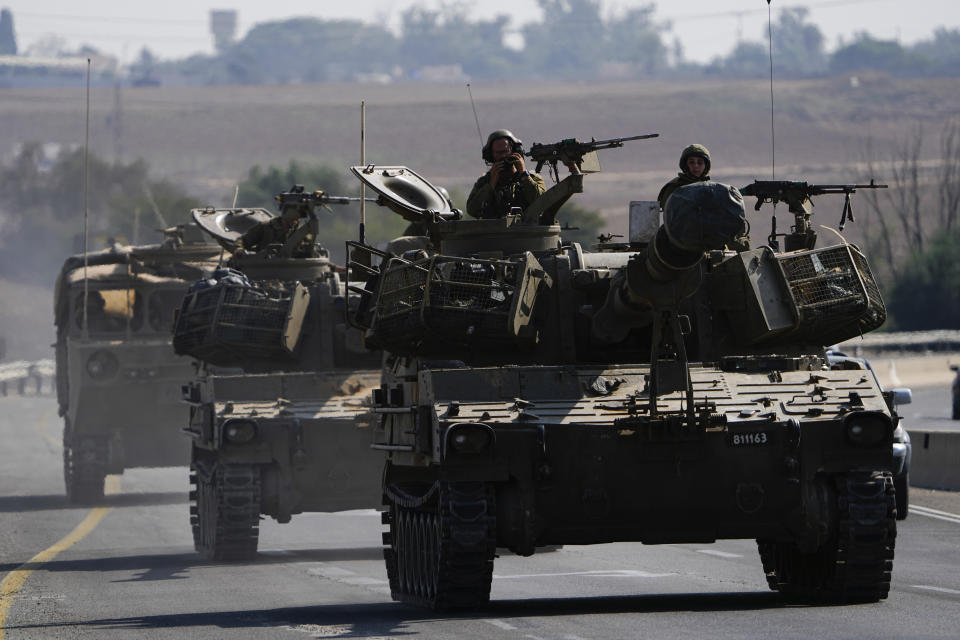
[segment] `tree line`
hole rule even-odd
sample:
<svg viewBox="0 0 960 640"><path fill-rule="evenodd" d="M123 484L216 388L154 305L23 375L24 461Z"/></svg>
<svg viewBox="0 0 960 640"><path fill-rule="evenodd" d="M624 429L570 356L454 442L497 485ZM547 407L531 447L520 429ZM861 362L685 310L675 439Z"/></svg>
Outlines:
<svg viewBox="0 0 960 640"><path fill-rule="evenodd" d="M764 77L770 70L766 28L756 39L739 41L728 54L704 63L687 60L680 42L671 36L671 23L657 19L653 4L604 15L602 0L538 0L544 19L515 28L507 15L470 21L465 3L453 3L436 10L413 6L402 13L398 34L380 25L353 20L295 19L257 24L240 40L213 55L196 55L183 60L160 63L145 49L130 71L135 79L163 75L164 81L206 85L233 84L274 84L434 79L447 80L477 79L494 80L541 79L574 80L720 76L727 77ZM828 54L821 29L808 21L808 10L801 8L782 9L773 27L773 61L775 73L783 77L807 77L873 71L915 76L957 76L960 72L960 29L940 28L928 39L908 47L861 32ZM521 39L520 47L507 44Z"/></svg>

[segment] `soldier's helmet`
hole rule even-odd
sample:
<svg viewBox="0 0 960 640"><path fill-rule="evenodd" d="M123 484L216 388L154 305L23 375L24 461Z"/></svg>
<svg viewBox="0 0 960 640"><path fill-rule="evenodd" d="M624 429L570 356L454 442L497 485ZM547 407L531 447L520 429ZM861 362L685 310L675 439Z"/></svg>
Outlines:
<svg viewBox="0 0 960 640"><path fill-rule="evenodd" d="M515 136L512 132L506 129L499 129L492 132L488 137L486 143L483 147L482 152L482 156L485 161L492 164L494 161L492 147L493 142L504 137L509 140L514 152L522 152L522 141Z"/></svg>

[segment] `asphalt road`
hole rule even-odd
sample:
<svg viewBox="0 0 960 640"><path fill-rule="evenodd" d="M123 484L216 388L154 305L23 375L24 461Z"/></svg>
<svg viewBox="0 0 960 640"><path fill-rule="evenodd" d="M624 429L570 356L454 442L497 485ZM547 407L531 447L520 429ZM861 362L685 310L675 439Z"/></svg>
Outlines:
<svg viewBox="0 0 960 640"><path fill-rule="evenodd" d="M922 429L934 431L949 430L960 430L960 420L952 420L951 390L949 384L943 385L912 387L913 399L912 404L901 407L901 414L904 418L907 430L914 429Z"/></svg>
<svg viewBox="0 0 960 640"><path fill-rule="evenodd" d="M193 552L188 522L186 469L131 470L108 484L115 492L100 509L70 507L64 499L60 465L60 424L52 398L0 398L0 639L45 638L434 638L575 639L598 638L957 638L960 621L960 516L913 513L900 527L891 597L878 604L840 607L790 605L766 589L753 541L727 541L711 545L644 546L639 544L571 546L525 559L506 554L496 562L491 604L482 610L444 616L391 602L379 546L379 516L372 512L296 516L288 526L265 521L258 560L242 564L203 563ZM955 495L933 506L960 504Z"/></svg>

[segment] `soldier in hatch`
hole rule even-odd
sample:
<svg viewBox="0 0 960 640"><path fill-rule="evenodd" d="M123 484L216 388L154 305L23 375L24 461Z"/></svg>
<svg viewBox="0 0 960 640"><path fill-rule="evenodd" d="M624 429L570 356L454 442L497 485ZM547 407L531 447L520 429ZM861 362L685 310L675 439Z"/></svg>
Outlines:
<svg viewBox="0 0 960 640"><path fill-rule="evenodd" d="M504 217L515 207L525 209L547 190L544 181L539 175L526 169L523 158L521 141L508 130L501 129L490 133L482 152L483 159L491 165L491 169L477 180L467 200L467 213L475 218L492 219Z"/></svg>
<svg viewBox="0 0 960 640"><path fill-rule="evenodd" d="M272 245L282 245L286 243L298 228L300 216L299 212L294 206L282 211L281 215L273 217L266 221L257 223L245 232L238 242L235 253L239 254L248 253L257 253ZM312 243L313 239L307 235L303 239L293 257L299 257L304 252L306 244Z"/></svg>
<svg viewBox="0 0 960 640"><path fill-rule="evenodd" d="M661 209L665 209L666 203L671 194L679 187L698 182L710 181L709 173L711 168L710 153L705 146L698 144L691 144L682 151L679 163L681 171L678 175L663 186L657 198Z"/></svg>

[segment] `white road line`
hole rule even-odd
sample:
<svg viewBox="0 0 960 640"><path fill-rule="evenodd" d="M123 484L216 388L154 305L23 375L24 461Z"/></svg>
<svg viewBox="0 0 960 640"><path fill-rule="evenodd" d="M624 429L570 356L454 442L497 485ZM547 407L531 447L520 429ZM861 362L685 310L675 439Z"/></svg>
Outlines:
<svg viewBox="0 0 960 640"><path fill-rule="evenodd" d="M960 590L953 589L928 585L912 585L913 588L931 591L951 594L956 595L960 595Z"/></svg>
<svg viewBox="0 0 960 640"><path fill-rule="evenodd" d="M960 524L960 514L951 513L916 505L909 505L909 513L914 513L927 517L941 520L957 524Z"/></svg>
<svg viewBox="0 0 960 640"><path fill-rule="evenodd" d="M500 575L494 574L493 579L513 579L578 576L583 576L609 578L656 578L667 577L677 575L676 573L654 573L642 571L630 570L595 570L591 571L529 574Z"/></svg>
<svg viewBox="0 0 960 640"><path fill-rule="evenodd" d="M341 582L346 584L358 586L377 585L384 585L389 584L387 580L367 577L346 577L339 580Z"/></svg>
<svg viewBox="0 0 960 640"><path fill-rule="evenodd" d="M483 621L493 626L506 630L516 630L517 627L498 619L487 619Z"/></svg>
<svg viewBox="0 0 960 640"><path fill-rule="evenodd" d="M740 558L744 556L741 554L732 553L709 549L698 549L697 552L703 554L715 556L723 558Z"/></svg>
<svg viewBox="0 0 960 640"><path fill-rule="evenodd" d="M306 570L309 574L321 577L336 579L342 578L345 576L351 576L355 575L355 572L345 569L337 567L320 567L318 568L313 568Z"/></svg>

